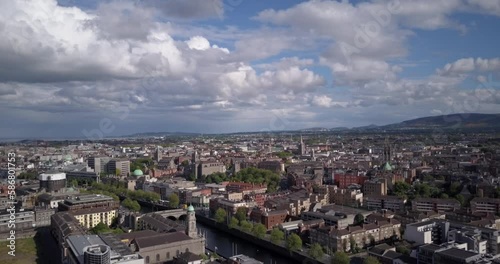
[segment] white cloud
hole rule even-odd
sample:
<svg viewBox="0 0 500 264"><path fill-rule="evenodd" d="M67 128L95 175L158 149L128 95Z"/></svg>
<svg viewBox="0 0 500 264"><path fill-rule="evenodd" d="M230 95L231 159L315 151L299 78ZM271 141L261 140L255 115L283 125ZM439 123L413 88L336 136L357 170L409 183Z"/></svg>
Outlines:
<svg viewBox="0 0 500 264"><path fill-rule="evenodd" d="M466 58L459 59L454 62L446 64L443 68L437 70L437 73L442 75L461 74L473 72L477 71L478 72L487 72L500 71L500 58L489 58L491 59L475 58L470 57Z"/></svg>
<svg viewBox="0 0 500 264"><path fill-rule="evenodd" d="M319 96L315 95L312 100L311 103L316 106L325 107L327 108L332 106L333 104L332 99L329 97L325 95L321 95Z"/></svg>

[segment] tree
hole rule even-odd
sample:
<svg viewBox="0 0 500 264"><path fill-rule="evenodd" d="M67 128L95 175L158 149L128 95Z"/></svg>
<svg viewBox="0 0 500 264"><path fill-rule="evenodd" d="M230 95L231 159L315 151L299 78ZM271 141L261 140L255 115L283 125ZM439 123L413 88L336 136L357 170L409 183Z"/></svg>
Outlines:
<svg viewBox="0 0 500 264"><path fill-rule="evenodd" d="M461 207L465 206L465 199L463 195L459 194L455 196L455 199L459 201L461 206L463 206Z"/></svg>
<svg viewBox="0 0 500 264"><path fill-rule="evenodd" d="M403 246L397 246L396 249L396 251L400 253L405 255L409 255L410 254L410 250L407 247Z"/></svg>
<svg viewBox="0 0 500 264"><path fill-rule="evenodd" d="M281 229L275 227L275 228L272 229L270 236L271 242L277 244L283 240L284 238L284 232L280 230Z"/></svg>
<svg viewBox="0 0 500 264"><path fill-rule="evenodd" d="M218 208L215 213L215 215L214 217L217 223L224 223L226 220L226 216L227 214L225 210L221 208Z"/></svg>
<svg viewBox="0 0 500 264"><path fill-rule="evenodd" d="M120 176L121 174L121 170L118 168L115 169L115 174L116 176Z"/></svg>
<svg viewBox="0 0 500 264"><path fill-rule="evenodd" d="M317 260L321 260L323 258L324 254L323 249L319 243L315 243L311 245L311 247L308 252L309 256Z"/></svg>
<svg viewBox="0 0 500 264"><path fill-rule="evenodd" d="M351 236L349 240L350 244L350 248L351 252L355 252L356 250L356 246L357 248L356 242L352 236Z"/></svg>
<svg viewBox="0 0 500 264"><path fill-rule="evenodd" d="M172 208L178 208L179 204L179 198L177 194L173 193L169 196L169 206Z"/></svg>
<svg viewBox="0 0 500 264"><path fill-rule="evenodd" d="M229 227L229 228L233 228L233 229L238 227L239 223L238 219L237 218L233 216L230 220Z"/></svg>
<svg viewBox="0 0 500 264"><path fill-rule="evenodd" d="M258 223L254 225L252 231L253 235L260 239L262 239L265 235L267 231L267 228L263 225L264 224Z"/></svg>
<svg viewBox="0 0 500 264"><path fill-rule="evenodd" d="M370 241L370 245L373 246L375 245L375 240L374 236L370 234L368 237Z"/></svg>
<svg viewBox="0 0 500 264"><path fill-rule="evenodd" d="M247 218L247 208L245 207L238 207L235 216L240 222L246 220Z"/></svg>
<svg viewBox="0 0 500 264"><path fill-rule="evenodd" d="M393 192L396 196L401 197L406 197L407 195L407 194L411 188L411 187L408 183L404 182L395 182L393 188Z"/></svg>
<svg viewBox="0 0 500 264"><path fill-rule="evenodd" d="M131 200L130 198L126 198L126 199L122 201L122 206L126 207L127 208L132 211L136 212L140 211L140 207L141 208L138 202L136 201Z"/></svg>
<svg viewBox="0 0 500 264"><path fill-rule="evenodd" d="M290 251L295 251L301 248L302 248L302 241L300 237L297 234L293 233L292 234L288 236L286 244L287 249Z"/></svg>
<svg viewBox="0 0 500 264"><path fill-rule="evenodd" d="M439 198L443 199L447 199L450 197L445 193L441 193Z"/></svg>
<svg viewBox="0 0 500 264"><path fill-rule="evenodd" d="M76 187L80 184L78 184L78 180L74 179L70 182L70 186L72 187Z"/></svg>
<svg viewBox="0 0 500 264"><path fill-rule="evenodd" d="M363 264L380 264L380 262L375 257L370 256L366 257L363 261Z"/></svg>
<svg viewBox="0 0 500 264"><path fill-rule="evenodd" d="M461 182L452 182L449 187L449 196L451 196L453 197L460 193L462 191L462 187Z"/></svg>
<svg viewBox="0 0 500 264"><path fill-rule="evenodd" d="M331 264L348 264L350 263L350 259L348 255L344 252L338 251L333 256L331 260Z"/></svg>
<svg viewBox="0 0 500 264"><path fill-rule="evenodd" d="M183 167L187 167L189 165L189 161L188 160L184 160L181 164Z"/></svg>
<svg viewBox="0 0 500 264"><path fill-rule="evenodd" d="M365 217L360 213L359 213L355 215L354 220L354 224L356 225L360 225L364 223L365 219Z"/></svg>
<svg viewBox="0 0 500 264"><path fill-rule="evenodd" d="M245 220L241 221L240 220L240 225L243 231L248 233L252 231L253 227L253 224Z"/></svg>
<svg viewBox="0 0 500 264"><path fill-rule="evenodd" d="M94 227L90 229L91 233L96 234L106 233L111 232L111 230L107 225L102 222L101 222L95 226Z"/></svg>

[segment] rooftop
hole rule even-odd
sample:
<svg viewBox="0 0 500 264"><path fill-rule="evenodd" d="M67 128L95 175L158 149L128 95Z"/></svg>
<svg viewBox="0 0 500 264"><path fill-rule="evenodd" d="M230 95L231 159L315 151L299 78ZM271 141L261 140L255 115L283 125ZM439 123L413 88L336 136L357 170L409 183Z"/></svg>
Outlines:
<svg viewBox="0 0 500 264"><path fill-rule="evenodd" d="M109 196L97 194L83 194L77 196L71 197L65 200L65 203L71 205L83 204L88 203L106 201L114 200Z"/></svg>

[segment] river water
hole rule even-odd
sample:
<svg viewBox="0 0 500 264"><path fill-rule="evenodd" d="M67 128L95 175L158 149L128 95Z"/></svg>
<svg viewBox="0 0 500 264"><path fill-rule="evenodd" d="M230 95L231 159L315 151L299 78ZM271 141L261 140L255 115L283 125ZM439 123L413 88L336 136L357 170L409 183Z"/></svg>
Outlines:
<svg viewBox="0 0 500 264"><path fill-rule="evenodd" d="M237 238L204 225L198 222L197 227L200 233L204 234L206 241L206 247L224 257L228 257L240 254L246 255L268 264L287 264L302 263L299 261L294 261L289 258L285 258L264 248L256 246L255 245L241 240ZM218 250L215 250L216 246Z"/></svg>

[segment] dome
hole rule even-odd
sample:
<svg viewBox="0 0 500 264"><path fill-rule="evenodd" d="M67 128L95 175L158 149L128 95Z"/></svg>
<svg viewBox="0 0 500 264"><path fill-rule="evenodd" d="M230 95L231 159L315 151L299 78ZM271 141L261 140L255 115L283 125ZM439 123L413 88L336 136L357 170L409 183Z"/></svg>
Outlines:
<svg viewBox="0 0 500 264"><path fill-rule="evenodd" d="M390 162L386 162L383 167L383 170L386 171L392 171L392 168L390 164L388 163Z"/></svg>
<svg viewBox="0 0 500 264"><path fill-rule="evenodd" d="M193 206L191 204L187 209L188 212L194 212L195 210Z"/></svg>
<svg viewBox="0 0 500 264"><path fill-rule="evenodd" d="M134 171L133 174L135 176L143 176L143 174L142 170L138 169Z"/></svg>

